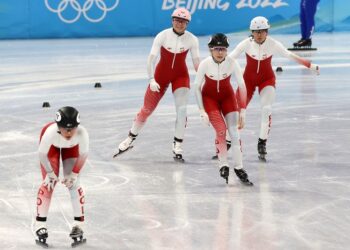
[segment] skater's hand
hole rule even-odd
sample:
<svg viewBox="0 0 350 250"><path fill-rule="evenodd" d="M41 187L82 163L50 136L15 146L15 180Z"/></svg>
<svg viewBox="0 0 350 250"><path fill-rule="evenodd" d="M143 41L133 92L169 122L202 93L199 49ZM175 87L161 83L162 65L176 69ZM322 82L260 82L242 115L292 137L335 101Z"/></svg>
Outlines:
<svg viewBox="0 0 350 250"><path fill-rule="evenodd" d="M314 73L315 71L318 76L320 73L320 69L318 65L316 64L311 64L310 66L310 70L314 71Z"/></svg>
<svg viewBox="0 0 350 250"><path fill-rule="evenodd" d="M62 184L63 184L69 189L70 189L76 184L78 177L79 174L77 173L71 172L70 174L66 176L62 182Z"/></svg>
<svg viewBox="0 0 350 250"><path fill-rule="evenodd" d="M149 82L150 86L150 89L154 92L159 92L160 88L160 85L156 82L154 78L150 79L150 84Z"/></svg>
<svg viewBox="0 0 350 250"><path fill-rule="evenodd" d="M205 111L205 110L202 109L198 112L200 112L200 115L202 123L206 126L210 126L210 123L208 115Z"/></svg>
<svg viewBox="0 0 350 250"><path fill-rule="evenodd" d="M243 129L245 125L245 121L246 111L245 109L241 109L239 115L238 129Z"/></svg>
<svg viewBox="0 0 350 250"><path fill-rule="evenodd" d="M50 193L50 190L53 190L55 185L58 181L58 178L54 172L53 170L52 172L48 172L43 182L44 186L47 186L47 189Z"/></svg>

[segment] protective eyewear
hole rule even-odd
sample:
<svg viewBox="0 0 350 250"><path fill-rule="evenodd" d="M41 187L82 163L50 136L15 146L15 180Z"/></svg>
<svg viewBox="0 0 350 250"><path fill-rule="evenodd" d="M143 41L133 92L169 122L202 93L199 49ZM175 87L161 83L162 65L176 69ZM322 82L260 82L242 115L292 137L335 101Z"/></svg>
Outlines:
<svg viewBox="0 0 350 250"><path fill-rule="evenodd" d="M262 33L266 33L269 31L266 29L262 29L264 30L252 30L253 33L257 33L258 34Z"/></svg>
<svg viewBox="0 0 350 250"><path fill-rule="evenodd" d="M209 49L213 50L211 51L222 52L227 52L227 48L225 47L213 47Z"/></svg>
<svg viewBox="0 0 350 250"><path fill-rule="evenodd" d="M173 21L178 23L181 24L187 24L188 22L188 20L179 18L173 18Z"/></svg>

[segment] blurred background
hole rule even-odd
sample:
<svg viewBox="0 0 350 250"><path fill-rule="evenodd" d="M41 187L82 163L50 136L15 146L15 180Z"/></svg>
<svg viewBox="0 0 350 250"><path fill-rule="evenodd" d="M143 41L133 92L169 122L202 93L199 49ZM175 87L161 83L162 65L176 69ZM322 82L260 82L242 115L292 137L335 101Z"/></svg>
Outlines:
<svg viewBox="0 0 350 250"><path fill-rule="evenodd" d="M260 14L270 19L272 36L289 48L300 38L300 0L0 0L0 245L0 249L41 249L35 242L34 222L36 214L36 194L42 181L37 150L40 131L45 124L53 121L56 110L63 106L74 106L80 111L82 124L90 134L90 150L88 160L82 171L81 181L86 191L86 220L85 235L88 241L83 249L155 250L348 250L350 243L350 167L349 159L350 125L350 0L320 0L316 10L313 46L318 50L296 52L320 66L322 74L318 75L286 58L273 57L273 68L282 67L284 72L277 72L276 101L273 106L273 123L268 146L268 163L258 161L256 146L260 123L260 101L256 93L247 111L246 127L241 134L245 166L255 186L244 187L231 172L228 186L220 176L216 162L210 159L215 152L214 130L201 124L194 94L192 88L188 106L188 118L184 144L186 164L175 164L171 152L175 117L174 99L169 89L139 136L132 151L116 159L111 158L118 145L125 138L135 116L142 104L145 90L148 86L147 59L155 35L165 28L171 27L171 14L176 7L187 7L193 15L188 29L199 37L201 59L210 55L207 45L210 34L218 32L229 33L231 49L250 34L249 25L250 19ZM54 249L71 249L69 234L73 217L69 194L62 184L56 186L48 217L49 243ZM188 58L190 75L193 83L195 72ZM246 62L243 54L238 60L242 68ZM95 88L95 83L102 83L102 88ZM48 102L51 107L43 107L43 102Z"/></svg>
<svg viewBox="0 0 350 250"><path fill-rule="evenodd" d="M262 15L268 18L277 33L300 33L299 20L300 0L171 0L22 0L18 1L10 0L0 0L0 38L6 39L19 38L61 38L94 37L151 36L156 34L163 29L171 25L170 15L175 8L184 7L190 10L193 20L188 29L196 35L206 35L218 32L230 33L248 30L249 20L258 15ZM350 4L348 0L321 0L318 6L315 19L316 24L315 32L324 31L328 32L337 31L350 31Z"/></svg>

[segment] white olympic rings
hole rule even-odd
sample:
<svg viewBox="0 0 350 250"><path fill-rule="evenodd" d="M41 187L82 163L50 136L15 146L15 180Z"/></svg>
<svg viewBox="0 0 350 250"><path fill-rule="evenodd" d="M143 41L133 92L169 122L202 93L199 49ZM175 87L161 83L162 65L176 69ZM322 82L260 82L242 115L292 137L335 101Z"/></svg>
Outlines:
<svg viewBox="0 0 350 250"><path fill-rule="evenodd" d="M112 6L108 7L104 1L105 0L85 0L84 5L80 4L78 0L60 0L60 1L56 8L52 7L49 3L50 0L45 0L45 4L48 9L52 12L57 13L59 18L66 23L74 23L81 17L82 13L86 20L90 22L95 23L102 21L106 16L107 12L114 10L119 4L119 0L113 0L116 2ZM92 9L94 5L99 9L102 13L100 17L96 18L91 17L88 13ZM76 16L69 18L63 16L63 12L68 8L76 11Z"/></svg>

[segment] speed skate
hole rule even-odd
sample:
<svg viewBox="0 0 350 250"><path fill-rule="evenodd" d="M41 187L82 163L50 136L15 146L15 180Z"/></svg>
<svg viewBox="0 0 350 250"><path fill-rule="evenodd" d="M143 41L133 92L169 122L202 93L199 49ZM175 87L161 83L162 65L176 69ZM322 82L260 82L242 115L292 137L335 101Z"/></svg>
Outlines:
<svg viewBox="0 0 350 250"><path fill-rule="evenodd" d="M120 155L124 153L133 148L132 144L131 147L130 145L127 149L123 150L118 149L118 152L113 155L113 158L115 158Z"/></svg>
<svg viewBox="0 0 350 250"><path fill-rule="evenodd" d="M73 243L70 245L74 248L78 246L86 243L86 239L84 238L83 237L83 233L82 229L78 226L74 226L69 236L73 239Z"/></svg>

